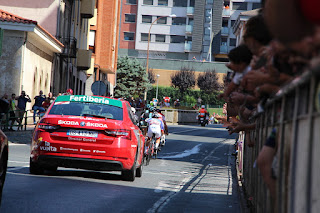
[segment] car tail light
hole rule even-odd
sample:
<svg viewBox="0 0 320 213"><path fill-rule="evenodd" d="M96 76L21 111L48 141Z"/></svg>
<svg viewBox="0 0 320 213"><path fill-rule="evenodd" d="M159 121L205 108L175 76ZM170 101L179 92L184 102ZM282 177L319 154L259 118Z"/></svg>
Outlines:
<svg viewBox="0 0 320 213"><path fill-rule="evenodd" d="M109 135L116 137L123 137L129 139L131 139L131 133L130 133L131 131L130 130L122 129L112 129L114 130L109 129L104 131Z"/></svg>
<svg viewBox="0 0 320 213"><path fill-rule="evenodd" d="M42 123L38 125L39 130L40 129L47 130L55 130L61 127L58 125L44 124Z"/></svg>

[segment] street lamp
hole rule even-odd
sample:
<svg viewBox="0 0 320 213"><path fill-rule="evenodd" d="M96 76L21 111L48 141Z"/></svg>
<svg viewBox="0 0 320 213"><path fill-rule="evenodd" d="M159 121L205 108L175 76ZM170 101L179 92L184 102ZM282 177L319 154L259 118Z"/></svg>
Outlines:
<svg viewBox="0 0 320 213"><path fill-rule="evenodd" d="M157 83L156 94L156 100L158 100L158 83L160 75L158 74L156 75L157 79Z"/></svg>
<svg viewBox="0 0 320 213"><path fill-rule="evenodd" d="M148 72L149 56L149 51L150 37L151 29L154 23L160 19L160 18L169 17L174 18L177 16L174 14L167 16L161 16L159 17L151 23L149 30L148 37L147 52L146 68L146 73L148 77ZM145 92L144 100L146 101L147 97L147 89Z"/></svg>

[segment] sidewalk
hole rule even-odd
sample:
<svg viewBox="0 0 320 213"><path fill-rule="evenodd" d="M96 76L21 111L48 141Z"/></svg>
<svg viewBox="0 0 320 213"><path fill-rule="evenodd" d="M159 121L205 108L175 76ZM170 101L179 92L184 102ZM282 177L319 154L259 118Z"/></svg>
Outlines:
<svg viewBox="0 0 320 213"><path fill-rule="evenodd" d="M22 130L18 131L3 131L7 137L9 142L13 143L22 144L31 144L33 130L34 128L33 126L28 128L27 129L26 131Z"/></svg>

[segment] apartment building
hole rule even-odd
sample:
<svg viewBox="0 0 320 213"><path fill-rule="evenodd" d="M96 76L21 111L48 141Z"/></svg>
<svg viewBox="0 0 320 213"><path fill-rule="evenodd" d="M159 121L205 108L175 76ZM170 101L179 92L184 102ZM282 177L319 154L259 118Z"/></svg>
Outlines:
<svg viewBox="0 0 320 213"><path fill-rule="evenodd" d="M116 84L117 57L118 55L119 33L120 27L120 16L121 0L96 0L96 7L94 11L94 17L89 21L90 28L90 32L89 39L88 48L93 52L91 60L91 66L87 73L88 80L87 78L86 94L92 94L91 89L91 85L96 81L100 81L104 82L107 87L106 90L106 95L113 94L113 90Z"/></svg>
<svg viewBox="0 0 320 213"><path fill-rule="evenodd" d="M219 50L220 48L219 55L221 56L225 55L239 43L239 41L237 41L237 38L232 29L234 25L240 14L246 11L249 11L261 8L261 1L259 0L224 0L223 5L222 13L221 34L220 45ZM209 1L216 1L214 0L206 0Z"/></svg>

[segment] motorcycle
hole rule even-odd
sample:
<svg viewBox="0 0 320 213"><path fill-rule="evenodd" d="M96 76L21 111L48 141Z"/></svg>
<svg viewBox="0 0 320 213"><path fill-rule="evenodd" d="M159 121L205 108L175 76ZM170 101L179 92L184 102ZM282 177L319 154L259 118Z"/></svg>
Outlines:
<svg viewBox="0 0 320 213"><path fill-rule="evenodd" d="M198 123L202 126L208 125L209 121L208 117L207 119L208 116L199 115L198 118Z"/></svg>

